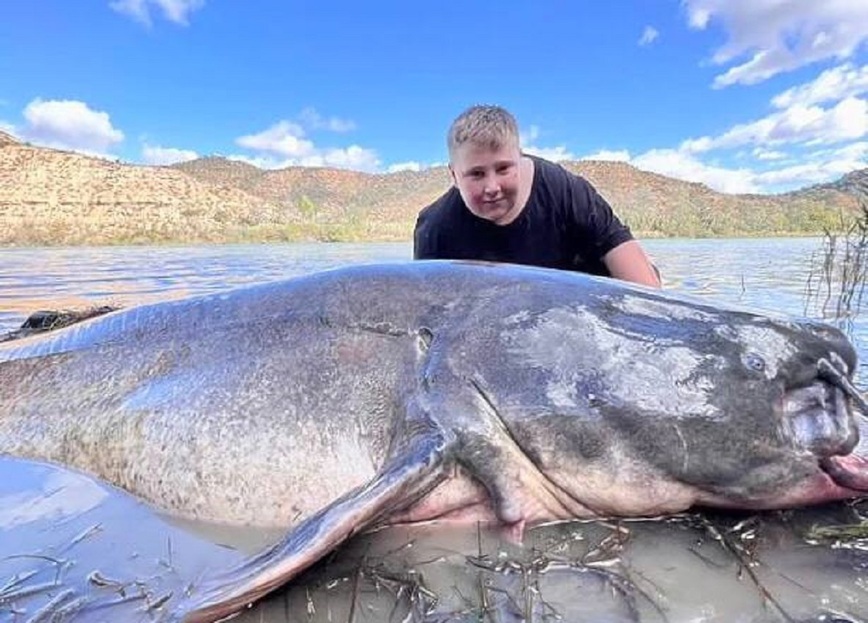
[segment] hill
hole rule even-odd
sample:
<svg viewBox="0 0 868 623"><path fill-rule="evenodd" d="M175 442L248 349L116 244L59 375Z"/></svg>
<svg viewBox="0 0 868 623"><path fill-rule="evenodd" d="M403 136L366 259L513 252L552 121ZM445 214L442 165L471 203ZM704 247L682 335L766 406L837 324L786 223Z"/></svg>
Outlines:
<svg viewBox="0 0 868 623"><path fill-rule="evenodd" d="M293 222L294 214L276 205L236 188L205 183L181 171L166 167L135 166L69 152L29 146L14 141L0 144L0 244L34 245L43 244L89 244L179 241L220 241L236 238L252 227Z"/></svg>
<svg viewBox="0 0 868 623"><path fill-rule="evenodd" d="M566 167L591 181L635 231L647 236L716 236L821 233L824 227L834 227L839 223L841 214L856 213L859 196L843 191L833 190L823 193L803 191L781 195L738 195L719 193L701 184L687 182L640 170L629 164L617 162L583 161L564 163ZM245 191L295 211L304 219L316 218L322 223L362 223L367 234L378 238L409 237L417 211L432 201L450 185L446 167L389 174L368 174L350 171L299 167L251 173L247 164L211 158L175 166L203 180L225 183L243 176Z"/></svg>
<svg viewBox="0 0 868 623"><path fill-rule="evenodd" d="M833 201L841 195L846 195L855 197L862 201L868 201L868 169L861 169L847 174L833 182L825 184L816 185L803 190L795 194L801 194L819 200Z"/></svg>
<svg viewBox="0 0 868 623"><path fill-rule="evenodd" d="M130 165L75 153L26 145L5 133L0 133L0 244L92 244L162 242L209 242L295 240L410 240L417 211L435 199L450 183L446 167L386 174L370 174L339 169L295 167L265 171L249 164L213 156L171 166ZM584 161L563 164L591 181L635 231L644 236L739 236L786 234L816 234L841 223L841 215L856 214L868 187L868 170L854 172L833 183L779 195L736 195L713 192L709 187L643 171L625 163Z"/></svg>
<svg viewBox="0 0 868 623"><path fill-rule="evenodd" d="M15 137L8 133L0 130L0 147L7 145L18 145L19 141Z"/></svg>
<svg viewBox="0 0 868 623"><path fill-rule="evenodd" d="M636 231L655 236L735 236L803 234L820 234L825 227L836 228L843 214L853 216L859 214L859 197L846 192L834 191L823 193L800 191L777 195L731 194L717 192L702 184L683 181L639 170L626 163L584 161L565 165L592 182Z"/></svg>

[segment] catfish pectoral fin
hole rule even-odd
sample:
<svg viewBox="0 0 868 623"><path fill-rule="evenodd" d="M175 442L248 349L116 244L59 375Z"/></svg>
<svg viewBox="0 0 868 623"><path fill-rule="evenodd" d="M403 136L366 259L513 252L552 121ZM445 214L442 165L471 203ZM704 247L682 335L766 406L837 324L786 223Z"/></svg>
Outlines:
<svg viewBox="0 0 868 623"><path fill-rule="evenodd" d="M446 445L445 436L437 433L426 433L405 444L401 453L390 460L377 477L366 485L350 492L300 524L279 542L230 571L205 581L183 602L177 604L170 619L187 623L208 623L220 620L235 614L298 575L350 537L375 525L381 516L422 496L441 481L445 472L441 457Z"/></svg>

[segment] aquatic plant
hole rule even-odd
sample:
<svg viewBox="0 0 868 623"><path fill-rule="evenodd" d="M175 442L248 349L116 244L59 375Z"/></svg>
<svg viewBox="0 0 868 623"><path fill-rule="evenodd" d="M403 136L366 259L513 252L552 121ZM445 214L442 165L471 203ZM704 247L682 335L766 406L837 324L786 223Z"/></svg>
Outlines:
<svg viewBox="0 0 868 623"><path fill-rule="evenodd" d="M860 200L860 213L847 223L842 216L840 227L835 231L825 228L820 248L812 254L805 290L805 315L817 316L834 323L847 332L852 333L853 320L861 309L868 270L868 201Z"/></svg>

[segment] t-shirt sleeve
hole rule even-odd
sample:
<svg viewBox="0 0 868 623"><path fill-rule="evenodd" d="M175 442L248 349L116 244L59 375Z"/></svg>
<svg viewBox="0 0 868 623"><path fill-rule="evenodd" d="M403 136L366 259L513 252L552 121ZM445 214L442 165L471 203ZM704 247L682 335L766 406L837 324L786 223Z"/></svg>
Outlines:
<svg viewBox="0 0 868 623"><path fill-rule="evenodd" d="M610 251L621 244L634 238L628 226L621 221L610 205L589 182L578 176L570 174L570 210L575 232L584 248L593 250L594 259L600 260Z"/></svg>
<svg viewBox="0 0 868 623"><path fill-rule="evenodd" d="M415 260L428 259L439 259L439 254L436 242L437 238L436 229L431 221L431 207L420 212L417 218L414 230L414 243L413 256Z"/></svg>
<svg viewBox="0 0 868 623"><path fill-rule="evenodd" d="M462 201L456 188L452 187L435 201L424 208L418 213L414 230L414 259L453 259L454 251L449 241L450 233L455 229L454 220L451 215L455 213L456 202Z"/></svg>
<svg viewBox="0 0 868 623"><path fill-rule="evenodd" d="M427 260L434 259L434 246L432 242L431 228L425 226L425 217L420 213L416 218L416 226L413 232L413 260Z"/></svg>

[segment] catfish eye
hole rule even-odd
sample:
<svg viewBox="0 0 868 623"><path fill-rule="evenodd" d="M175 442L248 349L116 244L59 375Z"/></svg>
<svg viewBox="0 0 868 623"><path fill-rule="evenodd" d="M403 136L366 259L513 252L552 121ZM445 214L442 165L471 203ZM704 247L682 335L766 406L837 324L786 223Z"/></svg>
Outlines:
<svg viewBox="0 0 868 623"><path fill-rule="evenodd" d="M748 369L757 372L761 372L765 370L766 364L763 358L755 353L748 353L743 360L744 363Z"/></svg>

